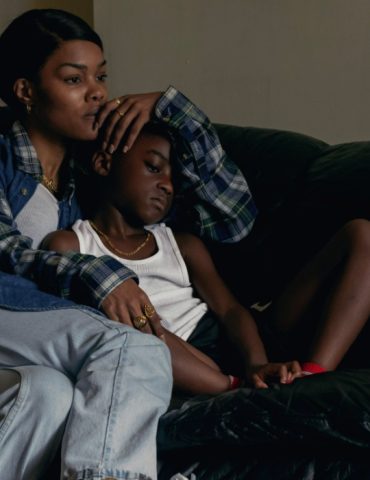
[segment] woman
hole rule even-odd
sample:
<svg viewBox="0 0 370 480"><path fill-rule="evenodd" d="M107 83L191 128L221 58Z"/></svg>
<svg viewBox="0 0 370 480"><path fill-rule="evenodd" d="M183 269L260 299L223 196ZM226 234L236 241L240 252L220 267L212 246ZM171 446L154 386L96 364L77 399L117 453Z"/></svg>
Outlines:
<svg viewBox="0 0 370 480"><path fill-rule="evenodd" d="M124 133L130 129L125 150L130 148L142 126L152 115L176 128L183 140L181 157L190 198L198 203L191 218L201 232L226 241L236 240L247 234L253 224L255 208L248 189L239 171L228 162L218 144L218 139L205 116L171 86L167 92L128 96L108 101L105 83L106 67L101 40L93 30L79 18L61 10L31 10L16 18L0 37L0 53L4 67L0 80L0 98L6 102L18 119L0 138L0 306L0 419L0 468L2 480L39 479L62 441L62 478L156 478L156 455L155 438L158 419L167 407L171 388L170 360L166 346L157 338L163 334L158 320L148 314L144 331L156 335L145 335L132 328L134 318L149 310L150 300L139 287L134 273L111 258L75 254L61 255L36 249L42 237L55 228L66 228L82 215L76 198L72 152L74 142L94 139L105 121L104 147L113 152ZM233 199L215 208L212 204L217 197ZM193 151L187 144L193 140Z"/></svg>

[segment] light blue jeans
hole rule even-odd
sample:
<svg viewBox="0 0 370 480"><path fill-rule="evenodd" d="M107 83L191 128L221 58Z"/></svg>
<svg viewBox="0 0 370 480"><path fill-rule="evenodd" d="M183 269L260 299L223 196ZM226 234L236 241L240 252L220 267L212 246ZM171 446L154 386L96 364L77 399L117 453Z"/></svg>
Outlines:
<svg viewBox="0 0 370 480"><path fill-rule="evenodd" d="M168 348L157 338L109 320L88 309L70 308L58 308L50 310L28 312L0 309L0 480L41 480L61 441L62 447L62 479L93 480L108 478L144 480L157 478L156 467L156 435L158 419L168 406L172 385L172 375Z"/></svg>

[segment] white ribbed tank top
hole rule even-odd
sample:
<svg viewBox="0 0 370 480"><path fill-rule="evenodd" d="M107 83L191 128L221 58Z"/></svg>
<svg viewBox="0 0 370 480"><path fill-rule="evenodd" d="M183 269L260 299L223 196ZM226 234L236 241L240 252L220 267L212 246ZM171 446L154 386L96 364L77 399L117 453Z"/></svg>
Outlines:
<svg viewBox="0 0 370 480"><path fill-rule="evenodd" d="M151 257L139 260L122 259L106 248L98 235L87 220L78 220L72 227L78 237L81 253L91 254L96 256L109 255L119 261L132 270L138 275L141 289L145 291L162 320L163 326L186 341L207 309L207 305L194 295L194 291L191 285L187 269L171 229L162 223L146 227L153 234L157 244L158 251Z"/></svg>

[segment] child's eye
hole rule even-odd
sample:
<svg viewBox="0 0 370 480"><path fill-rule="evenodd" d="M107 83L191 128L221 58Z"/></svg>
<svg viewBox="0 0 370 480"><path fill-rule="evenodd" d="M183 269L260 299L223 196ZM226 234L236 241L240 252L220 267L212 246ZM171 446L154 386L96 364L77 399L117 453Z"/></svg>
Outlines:
<svg viewBox="0 0 370 480"><path fill-rule="evenodd" d="M66 79L65 78L65 82L69 84L74 84L72 85L80 83L81 80L80 77L76 76L72 77L70 77Z"/></svg>
<svg viewBox="0 0 370 480"><path fill-rule="evenodd" d="M152 173L159 173L160 169L154 165L150 163L146 163L146 166L148 170Z"/></svg>
<svg viewBox="0 0 370 480"><path fill-rule="evenodd" d="M101 82L105 82L107 79L107 74L105 73L97 76L97 80Z"/></svg>

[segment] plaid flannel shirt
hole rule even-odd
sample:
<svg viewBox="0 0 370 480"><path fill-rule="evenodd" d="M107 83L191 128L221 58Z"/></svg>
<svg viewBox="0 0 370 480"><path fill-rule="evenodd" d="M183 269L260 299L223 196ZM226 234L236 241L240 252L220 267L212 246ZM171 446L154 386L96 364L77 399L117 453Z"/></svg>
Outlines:
<svg viewBox="0 0 370 480"><path fill-rule="evenodd" d="M0 176L0 269L5 272L12 273L32 279L43 290L56 295L98 308L106 296L117 286L129 278L136 278L135 274L119 262L108 256L97 258L93 256L74 253L59 254L49 251L32 249L32 239L21 234L16 225L7 195L21 195L23 182L18 179L9 178L9 172L4 172L9 159L16 169L31 177L38 183L42 174L42 169L34 149L24 128L20 123L16 122L7 136L0 137L0 153L3 171ZM74 179L71 174L65 193L65 197L72 201L74 194ZM71 217L68 225L61 225L66 229L76 218ZM6 150L10 158L5 159Z"/></svg>
<svg viewBox="0 0 370 480"><path fill-rule="evenodd" d="M183 194L191 198L196 214L196 226L199 234L218 241L235 242L244 237L251 230L256 214L256 209L245 179L239 170L227 157L222 149L217 135L208 118L183 95L173 87L169 87L159 100L155 109L155 117L175 130L183 141L179 143L180 168L184 179ZM44 290L97 308L110 292L125 280L136 277L133 272L109 256L96 257L76 253L60 254L31 248L32 240L18 232L7 197L8 187L0 183L0 268L4 271L31 278ZM0 137L2 143L0 151L12 151L16 160L16 168L32 176L38 181L42 174L41 165L25 131L17 121L8 137ZM72 176L65 193L71 197L74 195L74 181Z"/></svg>
<svg viewBox="0 0 370 480"><path fill-rule="evenodd" d="M182 176L182 194L188 206L192 211L192 219L195 224L195 232L201 236L220 242L236 242L242 239L250 232L257 214L257 210L245 178L236 165L228 158L221 145L217 133L206 115L181 93L171 86L160 99L155 110L156 117L161 121L166 122L169 127L173 128L182 141L177 143L177 155ZM189 228L194 225L185 225Z"/></svg>

